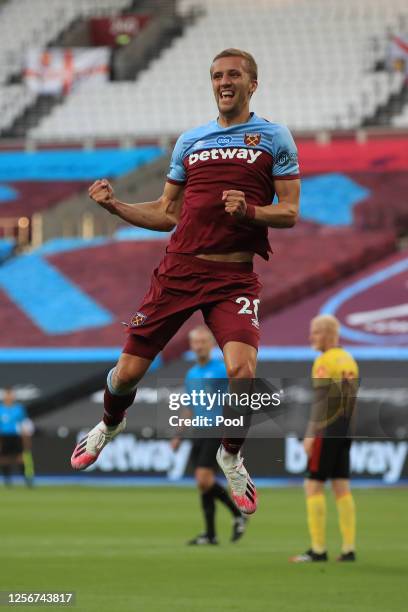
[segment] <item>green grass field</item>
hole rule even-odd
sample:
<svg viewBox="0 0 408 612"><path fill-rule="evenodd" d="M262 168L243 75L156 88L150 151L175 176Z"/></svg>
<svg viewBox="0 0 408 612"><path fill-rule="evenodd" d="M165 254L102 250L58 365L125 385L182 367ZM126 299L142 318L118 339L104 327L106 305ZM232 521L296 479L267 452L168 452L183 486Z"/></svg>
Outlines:
<svg viewBox="0 0 408 612"><path fill-rule="evenodd" d="M307 546L302 489L260 490L260 510L251 520L246 537L236 544L229 544L230 517L223 508L218 508L219 547L187 547L184 542L202 529L197 495L194 489L152 488L50 488L1 490L0 590L54 590L76 591L77 600L74 609L88 612L153 611L218 611L339 612L400 611L407 609L408 583L407 490L359 490L355 492L359 519L358 544L359 561L355 564L338 564L333 560L326 564L300 565L288 564L289 555L304 551ZM340 545L334 504L330 500L328 532L330 556L334 559Z"/></svg>

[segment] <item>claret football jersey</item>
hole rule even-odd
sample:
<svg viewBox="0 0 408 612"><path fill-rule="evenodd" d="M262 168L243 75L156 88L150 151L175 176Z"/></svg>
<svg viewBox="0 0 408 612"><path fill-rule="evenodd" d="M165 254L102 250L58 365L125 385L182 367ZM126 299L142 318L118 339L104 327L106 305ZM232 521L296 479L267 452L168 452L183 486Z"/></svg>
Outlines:
<svg viewBox="0 0 408 612"><path fill-rule="evenodd" d="M224 128L219 126L216 120L183 133L174 147L167 179L170 183L185 185L184 201L180 220L167 248L168 252L191 254L215 254L242 251L252 251L267 259L270 249L267 227L258 226L245 219L240 219L226 213L222 195L224 190L239 190L245 193L247 203L257 206L271 205L275 194L274 179L298 179L299 175L297 149L291 134L286 126L269 122L252 113L248 122Z"/></svg>

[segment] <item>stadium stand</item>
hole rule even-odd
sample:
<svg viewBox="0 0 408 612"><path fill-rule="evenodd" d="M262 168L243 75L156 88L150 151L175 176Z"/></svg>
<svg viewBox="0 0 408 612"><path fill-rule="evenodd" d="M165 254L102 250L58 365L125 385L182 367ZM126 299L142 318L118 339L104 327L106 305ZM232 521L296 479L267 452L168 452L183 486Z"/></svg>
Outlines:
<svg viewBox="0 0 408 612"><path fill-rule="evenodd" d="M1 205L0 210L0 236L4 230L5 226L11 229L13 225L17 228L19 218L26 218L28 223L34 214L46 210L62 200L66 199L74 194L84 190L88 183L77 181L60 181L50 182L25 181L23 182L11 182L7 185L13 189L15 196L7 201L0 201ZM14 220L12 224L10 220Z"/></svg>
<svg viewBox="0 0 408 612"><path fill-rule="evenodd" d="M369 184L372 191L372 196L369 200L357 205L354 211L355 224L357 228L386 228L394 230L398 236L403 236L408 230L408 219L407 198L405 194L407 193L407 181L406 174L402 172L381 172L375 175L362 173L358 177L360 184Z"/></svg>
<svg viewBox="0 0 408 612"><path fill-rule="evenodd" d="M74 2L39 0L14 0L0 5L0 131L8 129L17 116L35 101L36 95L19 84L6 84L12 76L21 74L24 64L25 54L29 48L44 48L54 40L75 20L83 16L115 13L132 4L131 0L78 0Z"/></svg>
<svg viewBox="0 0 408 612"><path fill-rule="evenodd" d="M61 199L58 205L43 210L43 238L48 241L40 248L4 263L0 272L0 317L7 323L1 346L86 347L119 346L122 342L120 321L126 321L133 310L137 308L148 286L151 272L164 252L167 235L121 226L119 220L95 206L84 193L73 193L66 199L62 190L84 188L86 178L103 175L116 177L115 187L120 198L126 201L143 201L155 198L161 189L169 160L158 147L142 149L53 152L50 166L49 151L22 154L28 165L18 166L19 155L13 154L14 165L4 165L9 176L25 167L29 169L31 181L5 183L4 199L12 198L13 190L20 193L18 198L4 201L1 208L14 207L16 213L28 215L30 210L25 201L38 202L38 213L58 187ZM370 141L365 145L346 138L324 146L312 141L299 142L303 179L300 222L290 232L271 230L271 241L274 254L269 262L258 260L256 266L263 279L262 315L267 316L393 253L397 247L397 235L408 228L406 210L407 176L406 148L403 140L389 138ZM201 318L197 316L175 336L164 357L178 354L186 348L186 331ZM82 240L78 225L85 215L93 215L92 229L97 237L90 241ZM153 162L138 169L140 159ZM51 176L43 171L55 173L58 180L50 181ZM49 292L42 283L49 277ZM38 294L44 296L45 302L38 302ZM72 181L64 173L68 166ZM114 239L107 238L117 227ZM29 291L26 282L27 278L32 279ZM41 282L41 287L35 285L34 278ZM19 326L11 325L18 318ZM44 182L31 180L42 177Z"/></svg>
<svg viewBox="0 0 408 612"><path fill-rule="evenodd" d="M408 128L408 103L406 103L401 112L401 113L394 117L393 116L392 124L393 122L394 127L401 128Z"/></svg>
<svg viewBox="0 0 408 612"><path fill-rule="evenodd" d="M398 235L402 235L408 231L407 203L408 183L407 173L408 165L408 151L405 138L392 135L372 139L363 144L344 137L325 146L319 145L312 141L299 141L299 148L303 179L301 203L303 217L322 223L348 224L359 230L382 229L391 229Z"/></svg>
<svg viewBox="0 0 408 612"><path fill-rule="evenodd" d="M23 84L13 84L6 86L0 86L0 131L9 128L17 117L24 111L26 107L33 103L36 97L35 93L29 90Z"/></svg>
<svg viewBox="0 0 408 612"><path fill-rule="evenodd" d="M56 347L113 347L122 344L120 321L127 321L147 290L151 272L163 255L165 243L160 241L118 240L101 239L77 244L68 241L66 250L60 240L55 249L46 245L37 252L12 259L0 268L0 312L4 325L0 346L26 347L31 346ZM356 233L348 229L337 228L312 232L300 228L284 237L277 232L272 237L273 249L280 263L257 261L257 270L262 275L264 287L262 313L271 313L392 252L395 247L394 234L385 232ZM165 352L165 356L174 356L186 349L187 338L186 333L200 318L196 317L187 323ZM326 255L322 261L321 252ZM19 325L13 324L18 319Z"/></svg>
<svg viewBox="0 0 408 612"><path fill-rule="evenodd" d="M90 85L71 95L36 127L30 130L30 136L37 139L92 137L107 138L129 136L159 136L178 133L194 125L208 121L214 114L214 104L208 93L208 67L210 59L222 48L237 46L249 49L258 60L260 71L260 86L256 96L257 113L298 130L357 128L403 88L404 78L403 74L375 69L385 59L388 33L399 29L402 15L407 12L404 0L366 0L356 3L352 0L289 0L273 3L262 1L250 6L240 0L234 4L233 12L227 0L209 0L205 3L194 0L183 0L178 4L181 12L201 9L202 15L134 82L113 82L105 85L102 97L99 87Z"/></svg>
<svg viewBox="0 0 408 612"><path fill-rule="evenodd" d="M164 149L152 146L127 149L97 149L93 152L74 149L46 150L35 153L1 153L0 188L0 218L23 215L30 217L36 212L42 212L41 224L42 228L41 242L63 236L76 236L89 237L113 234L121 224L120 219L95 206L84 189L90 181L101 176L113 177L116 192L123 201L140 202L154 200L161 191L169 164L169 155L164 155ZM298 141L303 180L301 202L303 223L312 227L320 225L352 227L361 230L393 230L400 236L408 229L407 204L405 194L408 188L406 147L403 139L393 138L372 139L365 144L344 138L323 146L313 141ZM87 230L84 234L84 219Z"/></svg>
<svg viewBox="0 0 408 612"><path fill-rule="evenodd" d="M0 263L1 263L6 260L11 256L13 252L15 247L15 243L14 240L6 238L0 238Z"/></svg>
<svg viewBox="0 0 408 612"><path fill-rule="evenodd" d="M73 2L66 2L62 0L37 0L33 2L29 0L14 0L1 6L0 21L0 82L6 82L7 78L22 70L25 51L31 46L38 47L44 47L57 37L73 20L81 16L111 13L116 13L131 4L131 0L77 0Z"/></svg>
<svg viewBox="0 0 408 612"><path fill-rule="evenodd" d="M87 196L85 195L89 182L101 176L118 177L143 165L159 157L162 153L161 148L152 146L134 148L125 150L117 149L99 149L95 151L86 151L82 149L43 150L36 152L14 151L0 151L0 235L14 226L16 236L20 218L25 218L28 224L31 223L33 215L46 211L81 193L79 208L68 207L54 235L80 235L83 215L86 211Z"/></svg>
<svg viewBox="0 0 408 612"><path fill-rule="evenodd" d="M383 258L371 265L367 266L337 283L322 289L275 314L265 317L262 324L261 339L262 346L289 347L308 347L308 338L309 322L316 313L321 312L333 314L338 317L342 324L341 341L352 346L375 347L388 347L407 346L408 342L408 309L401 289L408 281L408 248L399 252Z"/></svg>
<svg viewBox="0 0 408 612"><path fill-rule="evenodd" d="M214 107L208 88L208 58L220 48L238 44L251 50L260 62L261 85L254 107L259 113L297 128L355 127L402 88L402 74L374 70L386 53L386 32L400 26L400 15L404 8L400 0L362 2L355 6L350 0L258 2L254 11L238 0L231 15L226 1L181 0L178 4L180 14L196 14L186 31L134 81L104 83L103 89L85 86L52 111L30 135L40 139L105 138L132 136L160 138L178 134L180 130L214 116ZM15 329L11 324L3 340L8 346L106 346L118 345L118 321L125 320L144 294L151 270L164 249L163 235L125 228L89 201L83 188L97 176L114 178L116 191L125 201L144 201L158 196L169 161L161 147L145 148L43 151L35 153L2 153L4 170L0 177L1 218L30 219L34 213L43 213L41 241L55 238L40 249L5 262L1 271L0 313L11 322L20 308L24 313L24 322ZM403 141L396 139L375 140L365 145L345 138L324 147L312 141L299 141L303 180L301 221L291 233L272 232L272 244L280 263L257 261L265 285L263 308L266 316L392 253L397 246L396 237L408 228L406 209L406 154ZM38 288L21 297L19 287L25 278L44 278L49 275L52 292L42 307L30 305ZM130 3L89 0L75 4L76 16L122 8ZM179 333L169 350L172 355L185 348L185 330ZM361 113L350 120L350 100L362 100ZM72 7L65 14L59 25L63 28L73 19ZM98 236L88 243L77 238L81 236ZM226 27L221 31L215 26L221 18ZM84 233L82 221L93 217ZM21 11L23 0L11 3ZM172 81L167 75L174 70L177 76ZM87 330L98 329L90 338ZM45 14L43 2L38 13ZM269 69L271 52L275 59Z"/></svg>

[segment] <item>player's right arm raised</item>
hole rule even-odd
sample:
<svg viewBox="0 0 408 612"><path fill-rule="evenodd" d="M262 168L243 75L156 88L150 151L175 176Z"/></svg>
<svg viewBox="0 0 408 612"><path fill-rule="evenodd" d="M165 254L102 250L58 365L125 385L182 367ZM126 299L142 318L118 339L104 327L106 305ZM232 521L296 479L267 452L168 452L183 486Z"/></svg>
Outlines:
<svg viewBox="0 0 408 612"><path fill-rule="evenodd" d="M183 200L184 190L183 185L177 185L166 181L163 193L157 200L150 202L131 204L125 203L120 201L115 198L113 188L105 178L94 182L89 189L89 196L98 204L112 214L116 215L125 221L138 227L159 231L171 231L177 224L180 217Z"/></svg>

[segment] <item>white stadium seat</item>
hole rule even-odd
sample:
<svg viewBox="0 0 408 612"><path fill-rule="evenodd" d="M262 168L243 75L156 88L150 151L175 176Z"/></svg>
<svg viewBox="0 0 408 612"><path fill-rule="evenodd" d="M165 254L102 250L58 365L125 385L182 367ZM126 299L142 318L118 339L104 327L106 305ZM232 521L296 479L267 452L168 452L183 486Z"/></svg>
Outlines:
<svg viewBox="0 0 408 612"><path fill-rule="evenodd" d="M295 130L347 128L357 128L394 94L401 90L404 81L401 75L375 71L376 62L385 58L389 31L396 31L402 14L408 15L406 0L283 0L260 0L250 3L246 0L178 0L179 12L185 14L196 8L198 16L180 37L142 72L134 82L110 82L98 85L86 85L71 94L35 127L28 134L37 140L91 137L104 138L173 136L197 124L209 121L216 113L215 104L211 97L208 65L215 54L225 47L241 47L253 53L259 65L259 88L254 97L253 107L258 114L271 120L285 123ZM75 8L85 14L98 5L99 9L119 8L119 1L83 0L68 3L63 0L36 0L35 6L47 7L48 14L58 8L67 24ZM45 31L43 20L31 24L40 31ZM30 5L30 0L16 0L19 5ZM22 28L21 36L28 33Z"/></svg>
<svg viewBox="0 0 408 612"><path fill-rule="evenodd" d="M115 13L131 4L131 0L77 0L73 1L63 0L11 0L0 7L0 131L9 128L17 116L21 114L28 105L32 104L36 96L26 91L24 87L19 85L6 85L7 80L13 75L21 73L26 52L30 47L37 47L42 48L54 40L75 19L82 16Z"/></svg>

